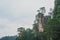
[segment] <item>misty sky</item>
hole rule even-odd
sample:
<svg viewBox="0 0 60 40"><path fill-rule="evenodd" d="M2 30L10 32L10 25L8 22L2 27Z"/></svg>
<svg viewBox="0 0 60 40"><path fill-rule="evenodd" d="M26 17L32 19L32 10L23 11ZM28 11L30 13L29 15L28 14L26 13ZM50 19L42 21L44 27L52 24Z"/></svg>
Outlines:
<svg viewBox="0 0 60 40"><path fill-rule="evenodd" d="M46 7L47 12L46 13L45 15L47 15L47 13L49 10L49 8L53 8L54 6L54 0L0 0L0 37L7 36L11 35L9 36L14 35L18 34L17 33L17 28L19 27L32 28L32 25L35 18L36 13L37 15L37 11L40 7L44 7L42 6Z"/></svg>

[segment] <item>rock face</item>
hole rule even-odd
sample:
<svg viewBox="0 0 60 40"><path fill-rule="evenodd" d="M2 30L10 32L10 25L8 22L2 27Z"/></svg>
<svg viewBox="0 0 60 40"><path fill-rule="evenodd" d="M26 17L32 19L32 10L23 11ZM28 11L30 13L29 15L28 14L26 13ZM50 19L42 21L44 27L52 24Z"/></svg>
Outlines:
<svg viewBox="0 0 60 40"><path fill-rule="evenodd" d="M43 32L44 30L44 26L46 23L49 17L50 19L50 16L44 16L44 14L40 13L39 12L36 16L36 21L35 19L34 27L35 31Z"/></svg>

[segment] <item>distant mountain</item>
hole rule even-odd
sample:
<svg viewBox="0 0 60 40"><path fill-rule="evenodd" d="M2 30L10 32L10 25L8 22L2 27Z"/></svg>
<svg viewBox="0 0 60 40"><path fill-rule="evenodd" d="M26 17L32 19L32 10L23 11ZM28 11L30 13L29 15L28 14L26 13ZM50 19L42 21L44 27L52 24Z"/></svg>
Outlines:
<svg viewBox="0 0 60 40"><path fill-rule="evenodd" d="M0 40L16 40L16 37L18 36L4 36L6 37L2 37Z"/></svg>

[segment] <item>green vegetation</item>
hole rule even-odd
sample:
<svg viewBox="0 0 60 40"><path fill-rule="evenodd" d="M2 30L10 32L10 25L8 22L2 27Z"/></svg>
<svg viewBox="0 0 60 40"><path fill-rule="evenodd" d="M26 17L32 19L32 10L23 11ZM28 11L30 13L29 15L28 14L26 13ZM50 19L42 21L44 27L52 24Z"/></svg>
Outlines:
<svg viewBox="0 0 60 40"><path fill-rule="evenodd" d="M55 7L53 11L53 19L48 20L48 21L45 26L45 28L47 36L47 40L60 40L59 36L60 38L60 2L59 4L60 1L59 0L55 0Z"/></svg>
<svg viewBox="0 0 60 40"><path fill-rule="evenodd" d="M18 28L19 35L18 36L16 39L17 40L39 40L43 39L44 40L46 38L44 36L43 33L37 32L31 29L26 29L26 30L23 28ZM42 37L41 36L42 34ZM40 37L41 37L41 38L40 39ZM44 39L43 38L44 37Z"/></svg>
<svg viewBox="0 0 60 40"><path fill-rule="evenodd" d="M34 31L30 29L26 29L26 30L23 28L18 28L19 36L18 35L17 40L36 40L37 38L36 39L37 36L35 31L34 33Z"/></svg>

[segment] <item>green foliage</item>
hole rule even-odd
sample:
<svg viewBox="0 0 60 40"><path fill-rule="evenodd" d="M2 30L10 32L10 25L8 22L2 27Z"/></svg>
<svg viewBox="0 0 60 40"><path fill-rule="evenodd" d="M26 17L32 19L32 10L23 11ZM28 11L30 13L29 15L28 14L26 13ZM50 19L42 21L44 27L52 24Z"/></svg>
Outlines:
<svg viewBox="0 0 60 40"><path fill-rule="evenodd" d="M26 29L26 30L20 28L18 30L21 30L19 31L19 36L17 37L17 40L34 40L35 39L35 37L33 37L34 36L34 33L33 30L30 29ZM22 30L23 30L23 31ZM21 32L22 31L22 32Z"/></svg>
<svg viewBox="0 0 60 40"><path fill-rule="evenodd" d="M49 38L49 40L51 36L53 40L54 39L57 38L58 34L56 34L60 32L60 21L59 23L58 19L52 18L54 19L49 20L46 25L45 30L46 28L46 34Z"/></svg>
<svg viewBox="0 0 60 40"><path fill-rule="evenodd" d="M60 40L59 36L60 38L60 0L55 0L55 7L53 11L54 15L53 13L53 19L49 19L45 26L45 33L47 36L47 40Z"/></svg>
<svg viewBox="0 0 60 40"><path fill-rule="evenodd" d="M18 37L17 36L16 40L41 40L42 39L43 40L43 36L44 37L43 33L38 32L33 30L34 29L28 29L24 30L23 28L21 29L22 28L18 28L19 31L20 29ZM25 31L22 31L23 30ZM20 32L21 31L23 32Z"/></svg>

